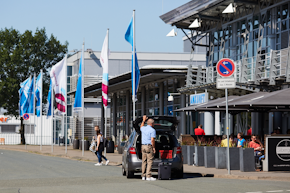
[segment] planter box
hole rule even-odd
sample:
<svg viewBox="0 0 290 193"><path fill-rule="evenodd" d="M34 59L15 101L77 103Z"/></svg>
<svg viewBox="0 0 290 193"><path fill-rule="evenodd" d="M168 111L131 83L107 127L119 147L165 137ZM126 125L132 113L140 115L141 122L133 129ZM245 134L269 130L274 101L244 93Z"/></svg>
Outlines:
<svg viewBox="0 0 290 193"><path fill-rule="evenodd" d="M239 170L240 168L240 155L239 150L242 148L232 147L230 149L229 147L230 161L230 170Z"/></svg>
<svg viewBox="0 0 290 193"><path fill-rule="evenodd" d="M227 162L226 159L227 161L226 156L226 147L215 147L215 168L218 169L225 169L227 168L226 163Z"/></svg>
<svg viewBox="0 0 290 193"><path fill-rule="evenodd" d="M84 144L84 149L85 151L89 150L90 145L89 141L86 141L85 139ZM80 139L79 144L79 149L82 150L82 142Z"/></svg>
<svg viewBox="0 0 290 193"><path fill-rule="evenodd" d="M194 158L195 146L187 146L187 164L189 165L193 165L194 161Z"/></svg>
<svg viewBox="0 0 290 193"><path fill-rule="evenodd" d="M204 146L193 146L195 147L194 158L194 165L197 166L204 166Z"/></svg>
<svg viewBox="0 0 290 193"><path fill-rule="evenodd" d="M127 143L125 142L121 142L118 146L118 154L123 154L125 144Z"/></svg>
<svg viewBox="0 0 290 193"><path fill-rule="evenodd" d="M106 149L106 153L114 153L114 141L108 141Z"/></svg>
<svg viewBox="0 0 290 193"><path fill-rule="evenodd" d="M79 149L79 140L78 139L74 139L73 142L73 149Z"/></svg>
<svg viewBox="0 0 290 193"><path fill-rule="evenodd" d="M205 146L204 149L204 166L207 168L214 168L215 166L215 147L211 146Z"/></svg>
<svg viewBox="0 0 290 193"><path fill-rule="evenodd" d="M183 164L187 164L188 157L187 159L188 156L187 153L187 147L189 146L185 145L183 145L181 146L182 150L183 160Z"/></svg>
<svg viewBox="0 0 290 193"><path fill-rule="evenodd" d="M252 148L239 148L240 158L240 171L245 172L251 172L255 171L255 166L254 149Z"/></svg>

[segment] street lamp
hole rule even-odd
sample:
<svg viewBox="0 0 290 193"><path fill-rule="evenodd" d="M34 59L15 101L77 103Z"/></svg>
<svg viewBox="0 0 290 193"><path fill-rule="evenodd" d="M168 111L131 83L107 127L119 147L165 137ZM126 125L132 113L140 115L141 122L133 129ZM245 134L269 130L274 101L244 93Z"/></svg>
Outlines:
<svg viewBox="0 0 290 193"><path fill-rule="evenodd" d="M176 33L174 29L173 29L165 36L169 37L173 37L177 36L177 31Z"/></svg>
<svg viewBox="0 0 290 193"><path fill-rule="evenodd" d="M232 4L234 3L230 3L222 13L234 13L236 10L234 5Z"/></svg>
<svg viewBox="0 0 290 193"><path fill-rule="evenodd" d="M182 94L179 93L167 93L169 94L168 97L168 101L170 101L170 102L174 100L173 96L180 95Z"/></svg>
<svg viewBox="0 0 290 193"><path fill-rule="evenodd" d="M201 26L201 21L202 23L201 19L199 22L199 19L195 19L189 27L190 28L197 28Z"/></svg>

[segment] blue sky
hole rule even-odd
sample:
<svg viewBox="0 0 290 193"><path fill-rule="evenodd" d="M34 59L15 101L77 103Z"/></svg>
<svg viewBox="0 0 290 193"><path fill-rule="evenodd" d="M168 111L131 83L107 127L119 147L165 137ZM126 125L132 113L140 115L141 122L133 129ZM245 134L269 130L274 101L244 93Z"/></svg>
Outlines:
<svg viewBox="0 0 290 193"><path fill-rule="evenodd" d="M173 28L165 23L158 17L163 14L190 1L188 0L132 0L51 0L47 1L33 0L16 0L14 1L2 1L1 6L0 17L2 18L0 24L2 29L12 27L18 30L22 33L26 30L31 30L34 32L36 28L41 28L45 27L48 35L52 34L63 43L69 41L69 50L80 49L84 38L85 40L85 49L90 48L97 51L101 50L102 45L105 37L107 28L110 28L109 45L111 51L131 51L131 45L125 41L124 36L132 15L133 9L136 9L136 46L137 52L183 52L183 47L182 40L183 32L178 29L178 36L174 37L166 37L166 34Z"/></svg>

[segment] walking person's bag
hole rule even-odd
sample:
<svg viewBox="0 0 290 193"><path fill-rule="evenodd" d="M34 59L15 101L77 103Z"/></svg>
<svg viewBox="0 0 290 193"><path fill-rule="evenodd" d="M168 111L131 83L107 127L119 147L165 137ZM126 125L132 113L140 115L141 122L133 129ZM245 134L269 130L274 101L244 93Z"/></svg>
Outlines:
<svg viewBox="0 0 290 193"><path fill-rule="evenodd" d="M89 148L90 151L94 153L96 152L96 144L94 140L93 139Z"/></svg>

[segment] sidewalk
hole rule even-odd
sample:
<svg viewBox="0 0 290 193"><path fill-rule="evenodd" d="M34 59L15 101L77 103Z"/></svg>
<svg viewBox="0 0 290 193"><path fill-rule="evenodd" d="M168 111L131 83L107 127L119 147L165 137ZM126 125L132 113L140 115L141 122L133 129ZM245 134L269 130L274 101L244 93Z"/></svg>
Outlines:
<svg viewBox="0 0 290 193"><path fill-rule="evenodd" d="M196 176L205 177L225 178L230 179L238 179L261 180L267 180L286 181L290 181L290 171L288 172L242 172L235 170L231 171L231 175L228 175L227 169L220 169L200 167L190 166L184 163L184 173ZM26 152L40 154L48 156L53 156L71 159L78 160L82 161L97 162L97 158L95 154L89 151L84 151L84 157L82 157L82 151L78 150L72 149L72 146L68 146L67 154L65 154L65 146L54 146L54 152L51 151L51 146L43 146L41 152L39 146L27 145L27 149L25 149L25 145L0 145L0 151L2 149ZM110 160L110 165L120 166L122 162L121 161L121 156L123 155L116 153L107 153L106 157Z"/></svg>

